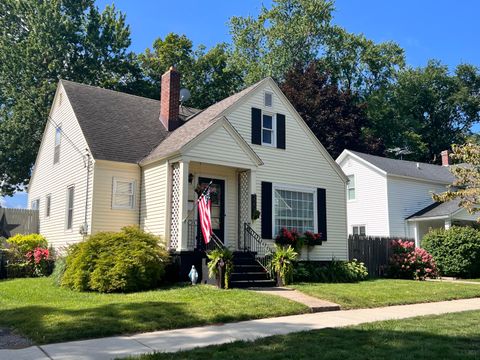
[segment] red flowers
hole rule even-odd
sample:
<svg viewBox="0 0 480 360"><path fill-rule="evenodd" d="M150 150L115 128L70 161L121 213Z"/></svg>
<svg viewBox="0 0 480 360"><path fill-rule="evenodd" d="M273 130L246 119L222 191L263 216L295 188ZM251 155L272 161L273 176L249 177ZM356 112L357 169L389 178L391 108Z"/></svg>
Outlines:
<svg viewBox="0 0 480 360"><path fill-rule="evenodd" d="M288 245L292 246L295 250L300 251L303 245L312 246L321 244L321 234L307 231L302 235L295 229L290 230L284 227L283 227L275 239L276 244L288 246Z"/></svg>
<svg viewBox="0 0 480 360"><path fill-rule="evenodd" d="M36 276L46 276L48 271L49 263L52 259L51 258L49 249L38 247L32 251L28 251L25 255L27 262L33 266L34 272Z"/></svg>
<svg viewBox="0 0 480 360"><path fill-rule="evenodd" d="M425 250L420 248L416 248L414 242L399 240L393 240L391 243L393 254L390 258L389 272L390 277L399 278L423 280L426 278L434 278L437 274L437 270L435 262L432 256Z"/></svg>

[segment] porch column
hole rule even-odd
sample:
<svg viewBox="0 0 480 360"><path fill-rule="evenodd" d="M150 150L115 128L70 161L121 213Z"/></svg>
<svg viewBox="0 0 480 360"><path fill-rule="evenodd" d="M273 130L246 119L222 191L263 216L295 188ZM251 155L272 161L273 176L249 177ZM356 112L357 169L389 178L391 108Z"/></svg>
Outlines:
<svg viewBox="0 0 480 360"><path fill-rule="evenodd" d="M180 207L179 212L181 215L181 222L179 228L179 250L188 250L187 242L188 232L188 193L189 185L188 181L189 173L189 161L179 161L180 171L180 182L181 186L180 199Z"/></svg>
<svg viewBox="0 0 480 360"><path fill-rule="evenodd" d="M414 224L414 234L415 246L418 247L420 246L420 238L419 229L419 225L418 221L415 221Z"/></svg>
<svg viewBox="0 0 480 360"><path fill-rule="evenodd" d="M184 161L179 161L171 164L171 185L170 206L169 237L169 248L175 251L180 251L186 248L187 225L186 218L188 210L188 179L189 163Z"/></svg>
<svg viewBox="0 0 480 360"><path fill-rule="evenodd" d="M445 223L444 226L445 230L448 230L452 225L452 221L449 217L448 219L445 219Z"/></svg>

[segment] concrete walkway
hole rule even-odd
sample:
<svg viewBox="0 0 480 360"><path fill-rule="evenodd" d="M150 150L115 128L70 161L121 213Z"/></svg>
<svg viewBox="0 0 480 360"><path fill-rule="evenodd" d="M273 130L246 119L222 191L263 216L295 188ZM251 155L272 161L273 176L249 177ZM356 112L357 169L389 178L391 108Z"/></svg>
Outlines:
<svg viewBox="0 0 480 360"><path fill-rule="evenodd" d="M317 329L341 327L385 320L403 319L417 316L434 315L472 310L480 310L480 298L377 308L324 312L247 321L218 325L147 333L130 336L121 336L89 340L37 346L19 350L0 350L0 360L50 360L103 360L155 352L173 352L211 345L220 344L241 340L249 341L269 336Z"/></svg>
<svg viewBox="0 0 480 360"><path fill-rule="evenodd" d="M279 296L302 304L309 307L311 313L330 311L340 310L340 305L335 303L324 300L319 299L305 294L294 289L283 287L275 287L273 288L251 288L251 290L261 293Z"/></svg>
<svg viewBox="0 0 480 360"><path fill-rule="evenodd" d="M428 279L428 281L439 282L447 282L454 283L467 284L480 285L480 282L471 281L467 280L452 278L441 278L437 279Z"/></svg>

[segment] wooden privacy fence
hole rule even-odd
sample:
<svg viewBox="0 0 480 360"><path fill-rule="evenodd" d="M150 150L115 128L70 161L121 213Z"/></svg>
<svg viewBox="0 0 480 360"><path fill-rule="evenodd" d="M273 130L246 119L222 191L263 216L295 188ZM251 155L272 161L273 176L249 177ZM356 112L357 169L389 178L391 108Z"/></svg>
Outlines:
<svg viewBox="0 0 480 360"><path fill-rule="evenodd" d="M23 234L38 233L39 229L39 217L38 210L17 209L7 208L0 208L0 237L8 238L17 234Z"/></svg>
<svg viewBox="0 0 480 360"><path fill-rule="evenodd" d="M400 238L380 237L375 237L354 235L350 235L348 240L349 258L350 260L355 259L364 263L368 270L370 276L384 276L388 267L389 259L392 253L391 248L391 241L399 239ZM412 241L411 239L401 239L406 240Z"/></svg>

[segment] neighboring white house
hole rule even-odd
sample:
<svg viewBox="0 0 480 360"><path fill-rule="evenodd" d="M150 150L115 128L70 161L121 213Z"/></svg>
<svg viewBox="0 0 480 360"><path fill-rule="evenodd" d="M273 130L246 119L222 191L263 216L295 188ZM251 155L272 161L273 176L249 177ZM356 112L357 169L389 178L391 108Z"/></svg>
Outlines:
<svg viewBox="0 0 480 360"><path fill-rule="evenodd" d="M349 234L410 238L414 239L418 245L425 234L432 228L449 227L453 224L462 224L474 222L476 217L469 214L463 208L459 208L457 200L444 203L437 203L433 201L432 194L444 192L447 186L452 184L454 178L449 169L448 152L442 152L443 166L417 162L391 159L348 150L344 150L336 160L349 179L347 187L347 208L348 230Z"/></svg>
<svg viewBox="0 0 480 360"><path fill-rule="evenodd" d="M347 259L346 188L347 178L317 139L272 79L267 78L201 111L181 105L179 100L180 74L173 68L162 76L161 101L153 100L63 80L59 82L28 190L31 207L40 209L40 231L52 245L59 247L82 240L85 235L105 231L118 231L122 226L134 224L162 238L171 250L181 254L193 253L201 242L196 219L196 187L212 181L215 192L212 213L214 231L227 246L234 250L245 248L245 223L264 240L271 241L281 227L320 232L325 242L309 252L311 260ZM260 219L252 219L256 209L260 211Z"/></svg>

